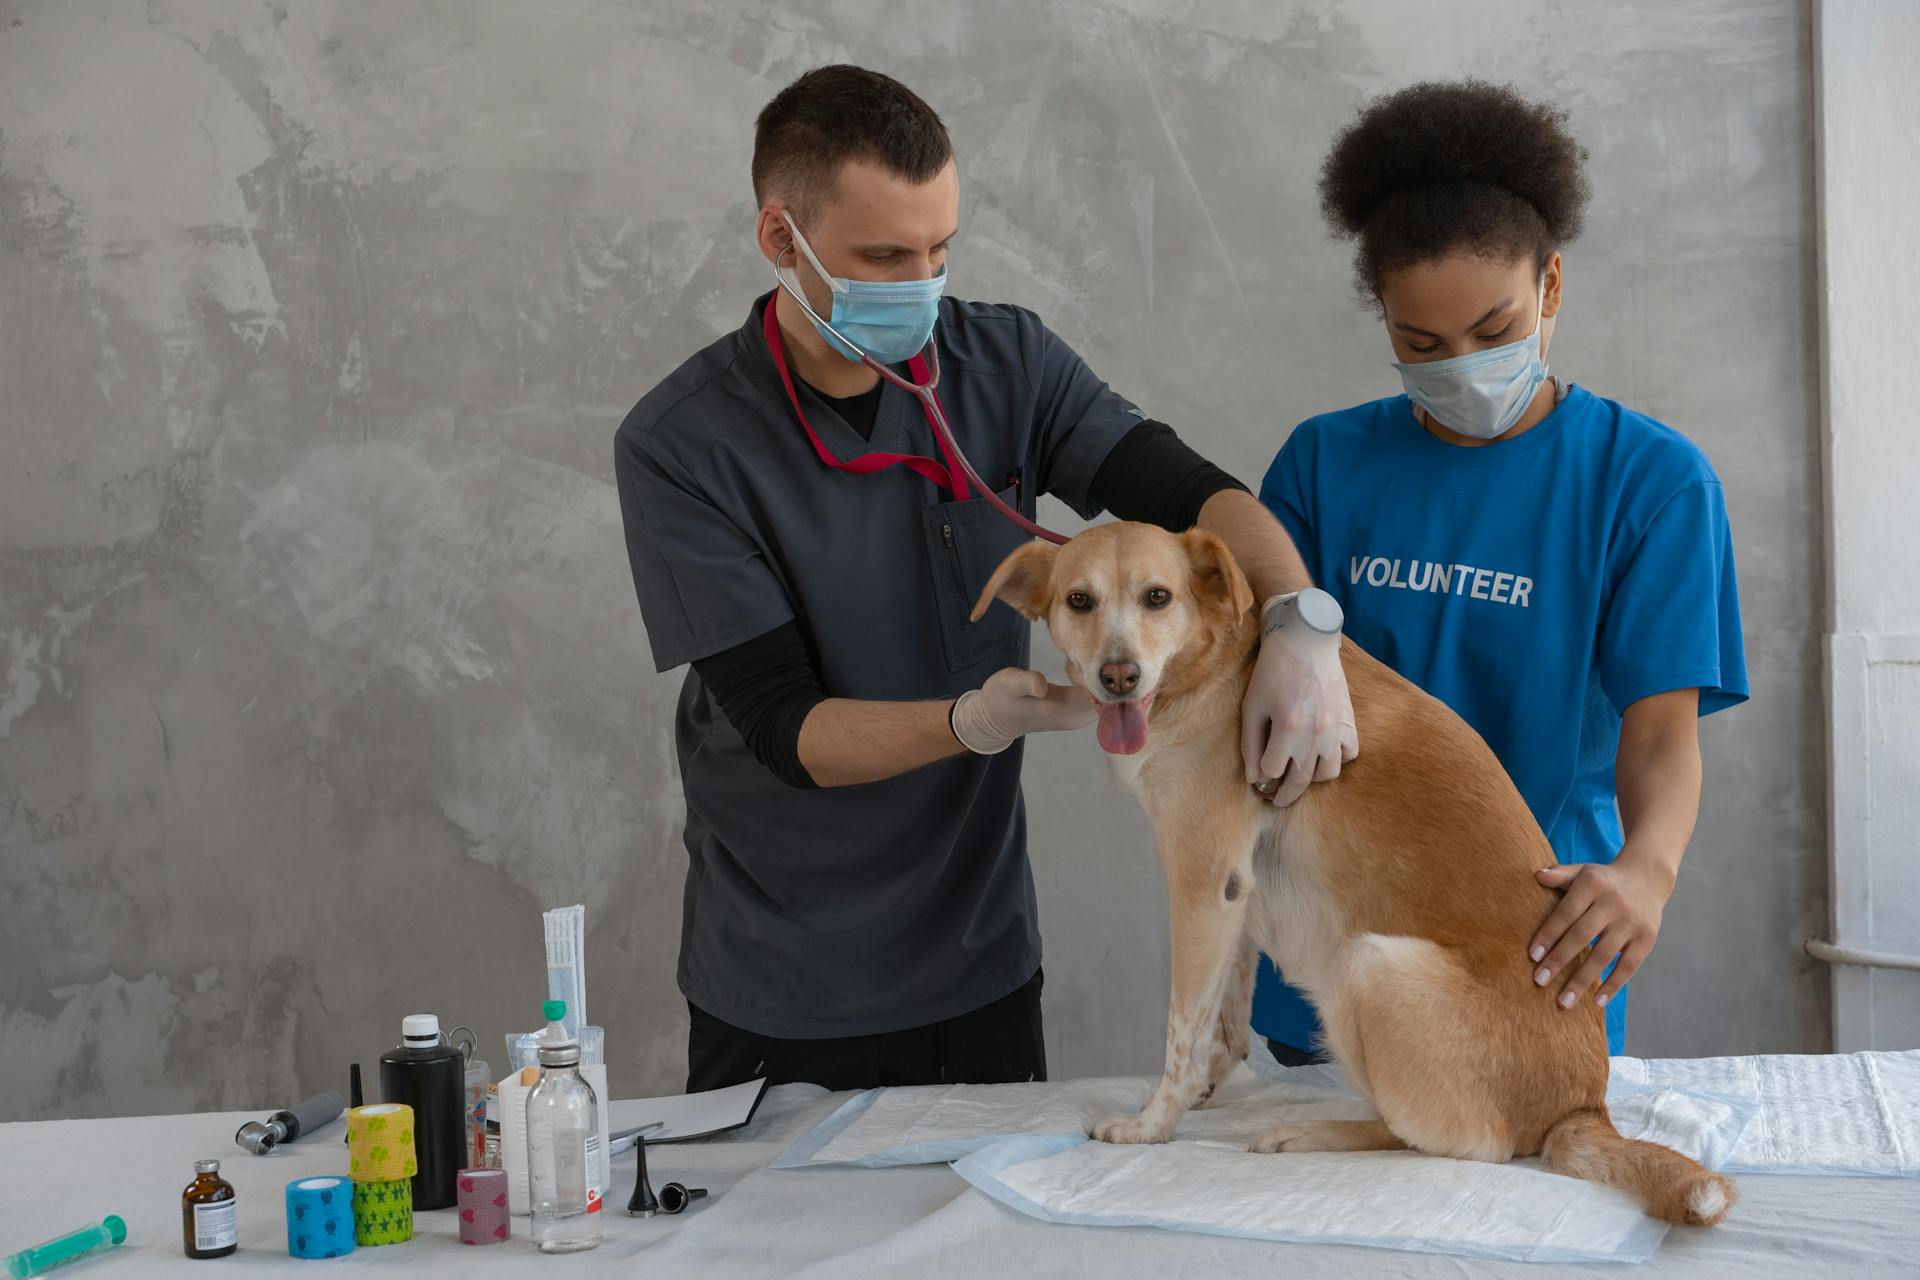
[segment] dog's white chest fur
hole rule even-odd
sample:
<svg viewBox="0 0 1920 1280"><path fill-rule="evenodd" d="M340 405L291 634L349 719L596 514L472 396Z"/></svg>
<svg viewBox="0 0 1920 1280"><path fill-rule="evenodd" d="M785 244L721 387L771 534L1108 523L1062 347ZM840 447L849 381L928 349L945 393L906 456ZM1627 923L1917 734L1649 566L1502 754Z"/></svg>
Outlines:
<svg viewBox="0 0 1920 1280"><path fill-rule="evenodd" d="M1290 983L1311 994L1327 978L1348 931L1345 922L1322 883L1306 833L1297 825L1290 830L1284 813L1271 817L1256 844L1254 860L1255 887L1249 924L1262 948L1276 963Z"/></svg>
<svg viewBox="0 0 1920 1280"><path fill-rule="evenodd" d="M1256 839L1253 861L1255 883L1248 926L1263 951L1274 960L1292 984L1310 993L1328 974L1348 932L1344 921L1322 883L1306 824L1290 823L1287 811L1271 811ZM1120 788L1146 803L1155 744L1133 755L1109 754L1109 765Z"/></svg>
<svg viewBox="0 0 1920 1280"><path fill-rule="evenodd" d="M1108 753L1108 760L1115 781L1123 791L1144 802L1144 796L1140 787L1141 774L1151 753L1151 746L1131 755Z"/></svg>

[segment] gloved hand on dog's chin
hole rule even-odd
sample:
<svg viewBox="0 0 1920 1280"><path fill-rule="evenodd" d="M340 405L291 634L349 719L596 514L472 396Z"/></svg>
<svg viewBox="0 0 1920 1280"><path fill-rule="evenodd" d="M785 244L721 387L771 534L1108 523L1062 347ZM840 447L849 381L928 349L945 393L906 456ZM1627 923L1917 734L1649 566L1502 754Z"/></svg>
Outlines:
<svg viewBox="0 0 1920 1280"><path fill-rule="evenodd" d="M1242 709L1242 751L1249 786L1276 805L1287 806L1303 794L1311 782L1337 778L1343 764L1358 755L1358 743L1354 712L1340 659L1339 612L1331 597L1312 588L1324 608L1331 605L1333 630L1316 630L1294 617L1264 634ZM1263 626L1272 626L1289 596L1270 599L1262 610Z"/></svg>
<svg viewBox="0 0 1920 1280"><path fill-rule="evenodd" d="M959 743L977 755L995 755L1007 749L1017 739L1032 732L1073 730L1087 727L1096 717L1096 707L1087 692L1075 686L1053 685L1039 672L1010 666L989 677L980 688L961 695L950 712L950 724Z"/></svg>

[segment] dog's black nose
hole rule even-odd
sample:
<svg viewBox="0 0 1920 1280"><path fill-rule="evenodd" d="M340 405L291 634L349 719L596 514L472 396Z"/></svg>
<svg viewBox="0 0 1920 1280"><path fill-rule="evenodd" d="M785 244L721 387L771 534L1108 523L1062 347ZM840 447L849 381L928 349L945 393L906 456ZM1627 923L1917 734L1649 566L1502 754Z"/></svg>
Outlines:
<svg viewBox="0 0 1920 1280"><path fill-rule="evenodd" d="M1140 673L1138 664L1130 662L1110 662L1103 665L1100 670L1100 678L1102 685L1108 692L1117 694L1132 692L1138 684Z"/></svg>

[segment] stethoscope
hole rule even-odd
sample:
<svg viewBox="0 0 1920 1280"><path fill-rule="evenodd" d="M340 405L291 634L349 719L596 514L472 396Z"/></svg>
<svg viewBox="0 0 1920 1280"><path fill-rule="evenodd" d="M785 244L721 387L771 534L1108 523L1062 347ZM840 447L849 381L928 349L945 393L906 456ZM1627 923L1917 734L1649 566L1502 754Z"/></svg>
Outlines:
<svg viewBox="0 0 1920 1280"><path fill-rule="evenodd" d="M781 259L794 247L789 245L776 255L774 262L776 282L805 312L814 323L860 355L860 361L889 383L916 396L921 401L926 417L943 447L959 465L984 500L1001 516L1022 530L1055 544L1065 544L1069 539L1030 520L1002 500L978 474L954 438L935 393L940 379L940 364L936 340L931 335L922 355L928 370L927 381L916 383L899 375L841 334L815 312L802 292L792 287L780 272Z"/></svg>

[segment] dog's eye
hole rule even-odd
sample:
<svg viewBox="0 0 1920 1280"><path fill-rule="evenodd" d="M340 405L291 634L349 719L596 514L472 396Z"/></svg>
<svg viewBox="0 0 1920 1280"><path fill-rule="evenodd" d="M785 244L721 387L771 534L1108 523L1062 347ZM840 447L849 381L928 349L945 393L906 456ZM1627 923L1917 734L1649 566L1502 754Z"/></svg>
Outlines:
<svg viewBox="0 0 1920 1280"><path fill-rule="evenodd" d="M1144 597L1146 605L1150 608L1155 609L1163 608L1171 602L1171 592L1165 588L1157 587L1149 590Z"/></svg>
<svg viewBox="0 0 1920 1280"><path fill-rule="evenodd" d="M1066 601L1069 608L1077 612L1088 612L1092 607L1093 603L1091 598L1086 592L1076 591L1068 594Z"/></svg>

